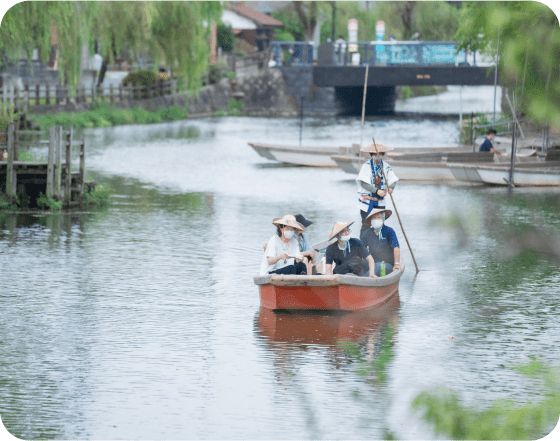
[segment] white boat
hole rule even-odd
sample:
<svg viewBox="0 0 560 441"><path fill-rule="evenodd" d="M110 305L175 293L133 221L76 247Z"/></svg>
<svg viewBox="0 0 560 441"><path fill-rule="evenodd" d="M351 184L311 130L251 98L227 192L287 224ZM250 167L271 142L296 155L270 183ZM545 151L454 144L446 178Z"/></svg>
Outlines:
<svg viewBox="0 0 560 441"><path fill-rule="evenodd" d="M510 173L510 165L505 163L497 164L472 164L448 163L447 166L451 171L456 180L482 184L508 185ZM560 161L547 161L543 162L523 163L515 165L513 176L513 184L516 186L560 186Z"/></svg>
<svg viewBox="0 0 560 441"><path fill-rule="evenodd" d="M476 162L491 163L494 156L490 153L474 153L464 149L451 150L441 150L437 152L430 151L430 152L400 153L399 155L387 155L387 161L391 166L397 177L402 180L425 181L452 181L456 179L451 171L447 166L448 161L459 162ZM342 170L350 174L357 175L361 167L368 158L362 157L355 157L348 155L334 155L332 158Z"/></svg>
<svg viewBox="0 0 560 441"><path fill-rule="evenodd" d="M300 146L287 146L249 142L248 144L261 156L269 160L296 165L320 167L337 167L337 164L330 157L338 154L348 154L351 149L343 147L322 147Z"/></svg>

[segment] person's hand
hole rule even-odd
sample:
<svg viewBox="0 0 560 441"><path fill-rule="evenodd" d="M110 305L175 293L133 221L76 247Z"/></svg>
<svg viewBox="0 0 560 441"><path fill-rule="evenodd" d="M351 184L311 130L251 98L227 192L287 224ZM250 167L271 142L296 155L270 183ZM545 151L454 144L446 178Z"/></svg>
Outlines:
<svg viewBox="0 0 560 441"><path fill-rule="evenodd" d="M390 188L388 188L388 193L391 194L392 194L393 190Z"/></svg>
<svg viewBox="0 0 560 441"><path fill-rule="evenodd" d="M400 265L399 264L395 264L397 265L394 265L393 270L398 270L402 271L402 269Z"/></svg>
<svg viewBox="0 0 560 441"><path fill-rule="evenodd" d="M289 258L288 254L284 253L278 256L279 259L277 260L285 260L289 259Z"/></svg>
<svg viewBox="0 0 560 441"><path fill-rule="evenodd" d="M386 192L383 190L379 190L378 189L377 194L380 197L384 197L386 196Z"/></svg>
<svg viewBox="0 0 560 441"><path fill-rule="evenodd" d="M375 278L373 279L378 280L378 278L375 274L371 274L371 272L369 276L371 278Z"/></svg>

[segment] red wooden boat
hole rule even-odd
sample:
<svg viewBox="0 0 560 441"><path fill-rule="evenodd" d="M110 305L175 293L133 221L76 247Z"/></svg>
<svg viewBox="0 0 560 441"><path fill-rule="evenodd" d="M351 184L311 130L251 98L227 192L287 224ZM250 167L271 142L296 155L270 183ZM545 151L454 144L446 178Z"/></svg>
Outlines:
<svg viewBox="0 0 560 441"><path fill-rule="evenodd" d="M370 309L385 302L398 292L398 285L405 268L404 260L401 256L401 263L402 271L397 270L377 280L367 277L360 277L353 275L326 275L310 276L280 275L274 274L254 277L254 283L259 286L261 306L271 310L332 310L355 311Z"/></svg>

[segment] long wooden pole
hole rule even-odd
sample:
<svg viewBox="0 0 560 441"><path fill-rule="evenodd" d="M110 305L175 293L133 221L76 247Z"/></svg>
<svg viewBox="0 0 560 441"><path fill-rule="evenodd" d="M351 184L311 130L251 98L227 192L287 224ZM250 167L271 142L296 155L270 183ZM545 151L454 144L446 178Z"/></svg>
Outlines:
<svg viewBox="0 0 560 441"><path fill-rule="evenodd" d="M405 232L398 211L391 193L388 192L391 199L396 214L404 236L407 244L411 253L413 261L415 265L416 271L417 274L419 271L413 252ZM387 178L385 174L383 166L381 168L384 180L387 184L387 187L389 190ZM379 153L376 144L375 140L372 136L373 143L376 151L376 152L379 158Z"/></svg>
<svg viewBox="0 0 560 441"><path fill-rule="evenodd" d="M363 99L362 112L361 127L360 148L362 147L363 135L364 124L365 112L365 107L367 91L367 86L369 67L369 63L367 66L366 64L366 69L364 85Z"/></svg>

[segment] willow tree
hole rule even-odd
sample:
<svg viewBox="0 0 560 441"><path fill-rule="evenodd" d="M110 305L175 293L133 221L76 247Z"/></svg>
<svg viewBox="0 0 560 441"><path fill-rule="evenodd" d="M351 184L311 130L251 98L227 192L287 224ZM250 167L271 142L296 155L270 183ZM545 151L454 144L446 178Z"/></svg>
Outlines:
<svg viewBox="0 0 560 441"><path fill-rule="evenodd" d="M32 59L33 50L37 49L43 59L47 59L53 44L57 43L58 51L57 57L59 71L64 81L72 85L77 84L81 71L80 65L82 45L87 43L88 30L84 20L84 15L79 12L80 2L43 2L25 1L15 5L7 11L2 20L0 27L0 66L19 61L25 52L28 60Z"/></svg>
<svg viewBox="0 0 560 441"><path fill-rule="evenodd" d="M211 24L219 21L222 8L220 2L168 2L164 1L50 2L27 1L15 5L5 15L0 28L0 63L17 62L25 52L30 61L33 49L39 49L43 59L47 58L53 44L57 44L59 72L70 86L76 86L81 72L81 52L84 45L92 45L97 41L99 52L104 56L105 65L125 50L133 57L146 53L157 63L164 62L173 69L176 75L182 77L184 87L194 89L200 85L200 74L207 68L210 51L209 47Z"/></svg>
<svg viewBox="0 0 560 441"><path fill-rule="evenodd" d="M460 47L474 51L478 50L493 56L499 51L499 69L502 85L509 86L511 96L515 95L516 107L520 108L525 114L542 122L547 122L560 129L560 31L557 18L552 10L542 3L529 1L515 2L473 2L463 3L460 26L455 37L460 42Z"/></svg>

